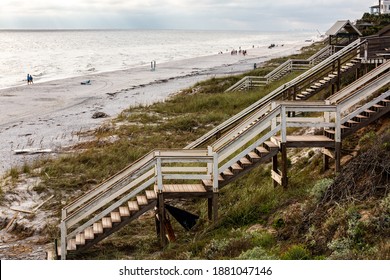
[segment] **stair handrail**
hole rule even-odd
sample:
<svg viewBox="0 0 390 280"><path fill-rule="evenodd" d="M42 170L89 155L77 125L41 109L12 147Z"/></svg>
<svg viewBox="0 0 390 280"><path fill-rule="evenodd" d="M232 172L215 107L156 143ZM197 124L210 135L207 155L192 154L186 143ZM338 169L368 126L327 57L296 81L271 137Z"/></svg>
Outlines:
<svg viewBox="0 0 390 280"><path fill-rule="evenodd" d="M153 158L142 169L138 169L131 178L136 178L126 185L118 188L113 188L108 192L104 192L98 196L94 197L93 201L89 201L61 221L61 243L65 245L61 246L61 254L66 254L64 247L68 240L84 230L102 218L106 216L121 205L152 185L156 183L160 191L159 177L162 183L162 178L173 179L182 179L184 175L188 179L216 179L217 175L213 174L217 171L217 166L213 167L217 162L217 155L210 150L212 149L194 150L173 149L171 150L156 150L152 152ZM190 173L186 175L180 174L170 174L163 175L164 169L161 168L161 163L170 163L175 162L181 163L186 162L191 163L193 162L207 164L207 167L197 168L191 168L179 167L173 171ZM89 220L80 225L70 233L67 232L78 223L93 215ZM194 174L194 172L206 172L206 175ZM167 169L167 172L172 172L172 169ZM105 209L101 210L100 209L108 205ZM100 213L93 214L98 211Z"/></svg>
<svg viewBox="0 0 390 280"><path fill-rule="evenodd" d="M105 216L133 197L152 185L156 183L155 166L157 163L157 159L161 159L162 161L198 162L209 162L213 160L212 156L208 154L208 150L202 150L199 154L185 152L179 153L183 150L173 150L169 151L157 151L152 162L152 166L142 172L141 180L131 185L130 184L122 188L115 193L111 194L111 196L102 200L100 205L96 205L93 208L83 209L83 215L77 219L74 217L67 217L64 221L68 229L86 217L90 215L105 205L110 202L128 192L131 191L131 192L98 214L68 235L69 239L79 232ZM211 179L210 174L207 178L203 175L191 175L193 179ZM173 174L170 179L175 179ZM174 151L174 153L170 152Z"/></svg>
<svg viewBox="0 0 390 280"><path fill-rule="evenodd" d="M352 93L353 91L358 89L365 84L372 81L373 80L377 79L379 75L381 75L390 69L390 61L388 61L375 68L363 76L359 79L355 81L333 95L326 99L326 101L330 104L338 103Z"/></svg>
<svg viewBox="0 0 390 280"><path fill-rule="evenodd" d="M144 165L148 163L153 157L153 151L148 153L142 157L131 164L127 166L112 176L81 196L72 201L63 208L63 214L68 214L72 212L83 204L91 199L96 196L110 188L111 186L124 180L133 172Z"/></svg>
<svg viewBox="0 0 390 280"><path fill-rule="evenodd" d="M111 201L122 194L130 190L135 185L131 183L135 181L140 177L143 178L142 176L149 171L154 168L156 163L154 157L141 169L137 170L127 177L128 183L123 185L115 184L111 186L109 190L103 192L87 201L76 210L66 216L62 219L66 224L68 228L72 226L102 207L108 202L106 201Z"/></svg>
<svg viewBox="0 0 390 280"><path fill-rule="evenodd" d="M307 59L290 59L286 61L270 72L264 76L263 77L253 76L247 76L243 78L230 87L226 90L224 91L227 92L234 91L241 88L242 87L246 84L247 80L261 79L263 81L268 84L271 81L275 80L274 78L281 72L285 69L289 70L293 70L294 64L294 62L299 62L304 64L305 65L312 65L316 64L315 61L316 59L325 53L330 52L328 53L332 54L332 46L328 45L309 58Z"/></svg>
<svg viewBox="0 0 390 280"><path fill-rule="evenodd" d="M292 65L292 61L293 60L289 59L288 60L281 64L276 68L270 72L266 75L263 77L267 79L267 82L272 81L274 77L275 76L284 70L287 69L288 71L291 70Z"/></svg>
<svg viewBox="0 0 390 280"><path fill-rule="evenodd" d="M224 146L224 145L249 127L253 126L254 123L258 123L263 116L267 114L272 110L271 103L272 102L268 102L267 104L257 110L246 118L242 119L244 120L238 124L226 133L220 138L211 144L211 148L212 147L214 151L219 151L220 148Z"/></svg>
<svg viewBox="0 0 390 280"><path fill-rule="evenodd" d="M87 200L75 210L71 212L63 212L63 216L62 218L67 224L67 226L72 226L104 205L106 201L119 196L128 191L134 185L131 183L141 177L152 168L154 168L155 163L155 159L157 156L162 157L162 156L169 157L179 156L200 157L207 155L207 150L191 150L173 149L171 150L155 150L150 153L135 165L131 165L133 168L132 172L127 172L125 177L119 181L115 181L107 187L93 196L89 196ZM120 171L117 175L123 175ZM101 188L101 185L96 188Z"/></svg>
<svg viewBox="0 0 390 280"><path fill-rule="evenodd" d="M307 59L310 63L314 65L316 62L317 58L321 57L324 54L329 53L329 55L332 55L334 53L334 49L332 45L326 45L326 46L317 52Z"/></svg>
<svg viewBox="0 0 390 280"><path fill-rule="evenodd" d="M238 136L218 149L218 162L223 165L219 167L219 172L223 172L223 171L260 145L276 134L280 131L281 127L280 125L273 127L271 121L281 114L280 105L274 109L268 114L262 117L261 120ZM249 146L229 160L224 164L225 159L227 159L239 149L247 145L250 142ZM253 142L252 141L268 129L271 131L269 131Z"/></svg>
<svg viewBox="0 0 390 280"><path fill-rule="evenodd" d="M349 45L334 54L311 68L292 80L279 87L267 95L246 108L222 123L202 136L185 147L184 149L192 149L198 147L238 121L247 116L257 109L279 96L288 89L289 89L318 71L328 66L341 57L346 54L353 51L358 49L361 45L365 43L365 40L357 39Z"/></svg>
<svg viewBox="0 0 390 280"><path fill-rule="evenodd" d="M344 111L349 108L350 108L355 105L371 96L371 95L379 90L384 87L390 84L390 72L387 72L387 73L374 80L367 84L363 87L355 92L338 103L337 103L340 107L342 111Z"/></svg>
<svg viewBox="0 0 390 280"><path fill-rule="evenodd" d="M390 90L387 91L383 93L379 96L373 99L369 102L358 108L356 110L341 118L341 123L344 123L360 114L374 105L390 96Z"/></svg>

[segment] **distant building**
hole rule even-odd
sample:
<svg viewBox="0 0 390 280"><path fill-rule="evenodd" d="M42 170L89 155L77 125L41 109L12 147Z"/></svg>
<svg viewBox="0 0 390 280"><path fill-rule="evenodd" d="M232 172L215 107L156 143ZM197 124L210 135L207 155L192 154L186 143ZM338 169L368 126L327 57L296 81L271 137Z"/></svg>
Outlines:
<svg viewBox="0 0 390 280"><path fill-rule="evenodd" d="M371 14L390 14L390 0L379 0L378 3L378 5L370 6Z"/></svg>
<svg viewBox="0 0 390 280"><path fill-rule="evenodd" d="M326 33L329 37L329 45L338 46L345 46L349 44L358 38L362 36L361 32L348 20L338 20Z"/></svg>

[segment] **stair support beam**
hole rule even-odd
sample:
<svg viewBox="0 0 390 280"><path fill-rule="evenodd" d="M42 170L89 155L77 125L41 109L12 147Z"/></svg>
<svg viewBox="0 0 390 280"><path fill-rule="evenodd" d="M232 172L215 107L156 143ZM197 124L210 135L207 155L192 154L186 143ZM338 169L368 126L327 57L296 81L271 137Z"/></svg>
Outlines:
<svg viewBox="0 0 390 280"><path fill-rule="evenodd" d="M286 188L288 184L287 167L287 149L286 142L282 142L281 145L280 149L281 151L281 165L282 187L285 188Z"/></svg>
<svg viewBox="0 0 390 280"><path fill-rule="evenodd" d="M278 154L276 154L276 155L272 157L272 170L277 173L278 171ZM275 188L278 186L278 182L277 181L273 179L273 183Z"/></svg>
<svg viewBox="0 0 390 280"><path fill-rule="evenodd" d="M158 197L158 208L159 228L159 237L161 246L164 247L167 245L166 233L165 224L165 211L164 200L164 196L162 191L159 191L157 195Z"/></svg>

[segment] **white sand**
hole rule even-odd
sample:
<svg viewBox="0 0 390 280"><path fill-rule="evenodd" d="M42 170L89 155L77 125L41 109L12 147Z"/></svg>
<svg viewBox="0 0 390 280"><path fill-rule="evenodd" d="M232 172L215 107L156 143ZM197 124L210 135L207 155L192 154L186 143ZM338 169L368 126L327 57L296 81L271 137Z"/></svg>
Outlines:
<svg viewBox="0 0 390 280"><path fill-rule="evenodd" d="M55 151L60 151L62 147L75 144L80 140L76 132L94 129L102 124L107 119L92 119L92 115L96 112L101 111L113 117L131 106L151 103L164 100L169 96L176 93L182 89L190 87L199 81L214 77L245 72L253 69L253 63L258 64L270 58L290 55L299 51L301 47L310 43L304 43L297 45L287 45L270 49L264 48L248 49L248 56L224 54L171 62L157 65L156 71L150 71L150 66L136 68L53 81L31 85L0 90L0 176L12 167L21 165L34 159L38 155L16 155L13 150L20 149L51 149ZM91 85L81 85L80 82L91 79Z"/></svg>

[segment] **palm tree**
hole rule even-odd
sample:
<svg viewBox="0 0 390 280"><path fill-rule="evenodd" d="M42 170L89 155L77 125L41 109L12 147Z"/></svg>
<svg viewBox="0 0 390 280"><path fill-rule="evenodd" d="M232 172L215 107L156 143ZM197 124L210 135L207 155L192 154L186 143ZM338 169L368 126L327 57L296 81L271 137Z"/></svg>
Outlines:
<svg viewBox="0 0 390 280"><path fill-rule="evenodd" d="M378 0L379 4L378 7L379 5L378 14L381 15L381 0Z"/></svg>

